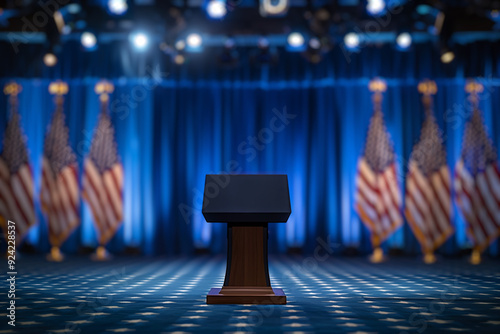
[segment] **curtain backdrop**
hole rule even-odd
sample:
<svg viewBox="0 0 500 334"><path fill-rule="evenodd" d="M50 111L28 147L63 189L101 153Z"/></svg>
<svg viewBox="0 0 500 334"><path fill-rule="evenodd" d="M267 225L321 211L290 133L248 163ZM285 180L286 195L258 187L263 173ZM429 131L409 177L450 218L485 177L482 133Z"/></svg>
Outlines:
<svg viewBox="0 0 500 334"><path fill-rule="evenodd" d="M377 75L387 80L388 90L384 95L383 112L398 157L400 181L402 187L411 149L418 139L424 115L417 90L418 81L424 78L436 79L439 90L435 99L435 110L438 122L444 133L448 164L452 168L459 157L464 126L470 114L470 107L464 89L466 77L479 78L486 88L479 104L496 147L500 147L500 85L499 46L489 43L459 46L458 60L449 65L442 65L432 45L420 44L409 52L396 52L390 46L363 48L360 53L345 56L337 46L319 65L311 65L299 55L281 51L278 64L271 65L250 64L251 52L240 51L240 65L231 69L217 67L216 52L197 53L184 67L174 67L159 51L141 55L115 45L104 46L94 53L83 53L76 43L70 43L61 51L59 65L50 70L39 65L42 52L39 46L23 45L19 54L14 54L9 45L0 44L0 53L8 55L0 66L2 85L13 78L24 87L20 97L20 112L34 172L38 223L26 239L40 251L49 250L46 219L41 215L38 195L41 181L41 160L44 136L54 110L53 97L47 92L51 80L64 79L70 86L64 105L71 143L77 154L81 172L83 158L87 153L99 111L98 97L94 92L94 84L103 76L113 82L116 88L111 97L111 114L125 174L123 226L109 245L111 252L120 252L127 246L140 247L145 254L188 254L199 248L208 248L214 252L223 252L227 244L224 224L207 224L200 213L205 174L224 172L249 173L283 173L288 175L292 207L292 214L287 224L270 224L270 250L284 253L289 247L300 247L311 253L321 240L330 241L337 252L352 246L364 253L371 250L368 232L353 209L356 164L363 147L372 107L368 81ZM64 245L63 252L76 252L80 246L96 246L96 236L88 205L81 205L82 223ZM440 249L441 253L454 254L469 245L463 220L455 207L453 221L457 233ZM408 253L417 253L421 250L406 223L383 246L401 248ZM3 94L0 99L0 134L3 138L8 113L7 99ZM489 250L492 255L499 255L496 242Z"/></svg>

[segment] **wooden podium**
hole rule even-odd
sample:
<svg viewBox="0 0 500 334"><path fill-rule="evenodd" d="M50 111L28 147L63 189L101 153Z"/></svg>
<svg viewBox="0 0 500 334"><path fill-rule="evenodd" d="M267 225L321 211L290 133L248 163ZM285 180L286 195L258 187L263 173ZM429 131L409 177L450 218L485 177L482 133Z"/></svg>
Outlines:
<svg viewBox="0 0 500 334"><path fill-rule="evenodd" d="M286 222L291 213L287 175L206 175L203 207L202 212L207 222L226 222L228 243L227 264L223 288L212 288L207 295L207 304L286 304L286 297L282 289L271 288L268 267L268 222Z"/></svg>

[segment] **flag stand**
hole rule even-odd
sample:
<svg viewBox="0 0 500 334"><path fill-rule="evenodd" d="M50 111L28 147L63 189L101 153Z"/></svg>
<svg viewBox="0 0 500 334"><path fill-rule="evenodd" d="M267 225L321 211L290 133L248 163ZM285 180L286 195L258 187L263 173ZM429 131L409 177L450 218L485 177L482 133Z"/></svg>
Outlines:
<svg viewBox="0 0 500 334"><path fill-rule="evenodd" d="M94 261L107 261L111 259L112 259L112 257L110 253L106 250L105 246L101 245L99 246L98 246L95 253L93 255L92 253L91 259Z"/></svg>
<svg viewBox="0 0 500 334"><path fill-rule="evenodd" d="M385 259L383 251L381 247L375 247L372 254L369 258L370 262L375 263L380 263L384 261L385 261Z"/></svg>
<svg viewBox="0 0 500 334"><path fill-rule="evenodd" d="M423 261L426 264L432 264L436 262L437 260L435 255L434 252L430 251L431 252L427 252L424 254Z"/></svg>
<svg viewBox="0 0 500 334"><path fill-rule="evenodd" d="M50 252L46 257L47 260L53 262L61 262L64 260L64 256L61 252L59 247L57 246L53 246Z"/></svg>
<svg viewBox="0 0 500 334"><path fill-rule="evenodd" d="M469 262L473 265L479 265L481 262L481 252L476 248L475 247L472 251L471 258L470 256Z"/></svg>

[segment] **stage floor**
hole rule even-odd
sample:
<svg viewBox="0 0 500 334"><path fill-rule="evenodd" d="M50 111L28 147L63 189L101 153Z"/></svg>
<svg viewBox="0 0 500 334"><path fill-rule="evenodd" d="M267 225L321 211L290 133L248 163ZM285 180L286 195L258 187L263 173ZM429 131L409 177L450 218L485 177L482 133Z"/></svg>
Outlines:
<svg viewBox="0 0 500 334"><path fill-rule="evenodd" d="M246 332L269 333L329 333L346 332L404 333L465 332L500 333L500 264L498 260L487 262L479 266L471 266L464 260L442 260L438 264L427 266L412 258L395 258L386 263L373 265L363 258L272 257L270 271L273 287L283 288L288 298L288 305L205 305L205 296L211 287L221 287L225 270L225 257L172 258L168 259L118 258L106 263L95 263L86 258L70 257L63 263L48 263L41 257L25 256L17 261L16 300L16 328L6 325L7 290L0 300L0 333L162 333L183 332L212 333Z"/></svg>

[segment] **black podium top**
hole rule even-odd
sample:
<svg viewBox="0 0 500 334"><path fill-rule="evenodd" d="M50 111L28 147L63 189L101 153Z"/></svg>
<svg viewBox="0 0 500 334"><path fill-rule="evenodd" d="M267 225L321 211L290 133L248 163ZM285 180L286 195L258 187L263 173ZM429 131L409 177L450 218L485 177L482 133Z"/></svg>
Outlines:
<svg viewBox="0 0 500 334"><path fill-rule="evenodd" d="M223 174L217 175L206 175L203 205L202 212L207 222L255 223L276 222L286 222L291 213L287 175L233 175Z"/></svg>

